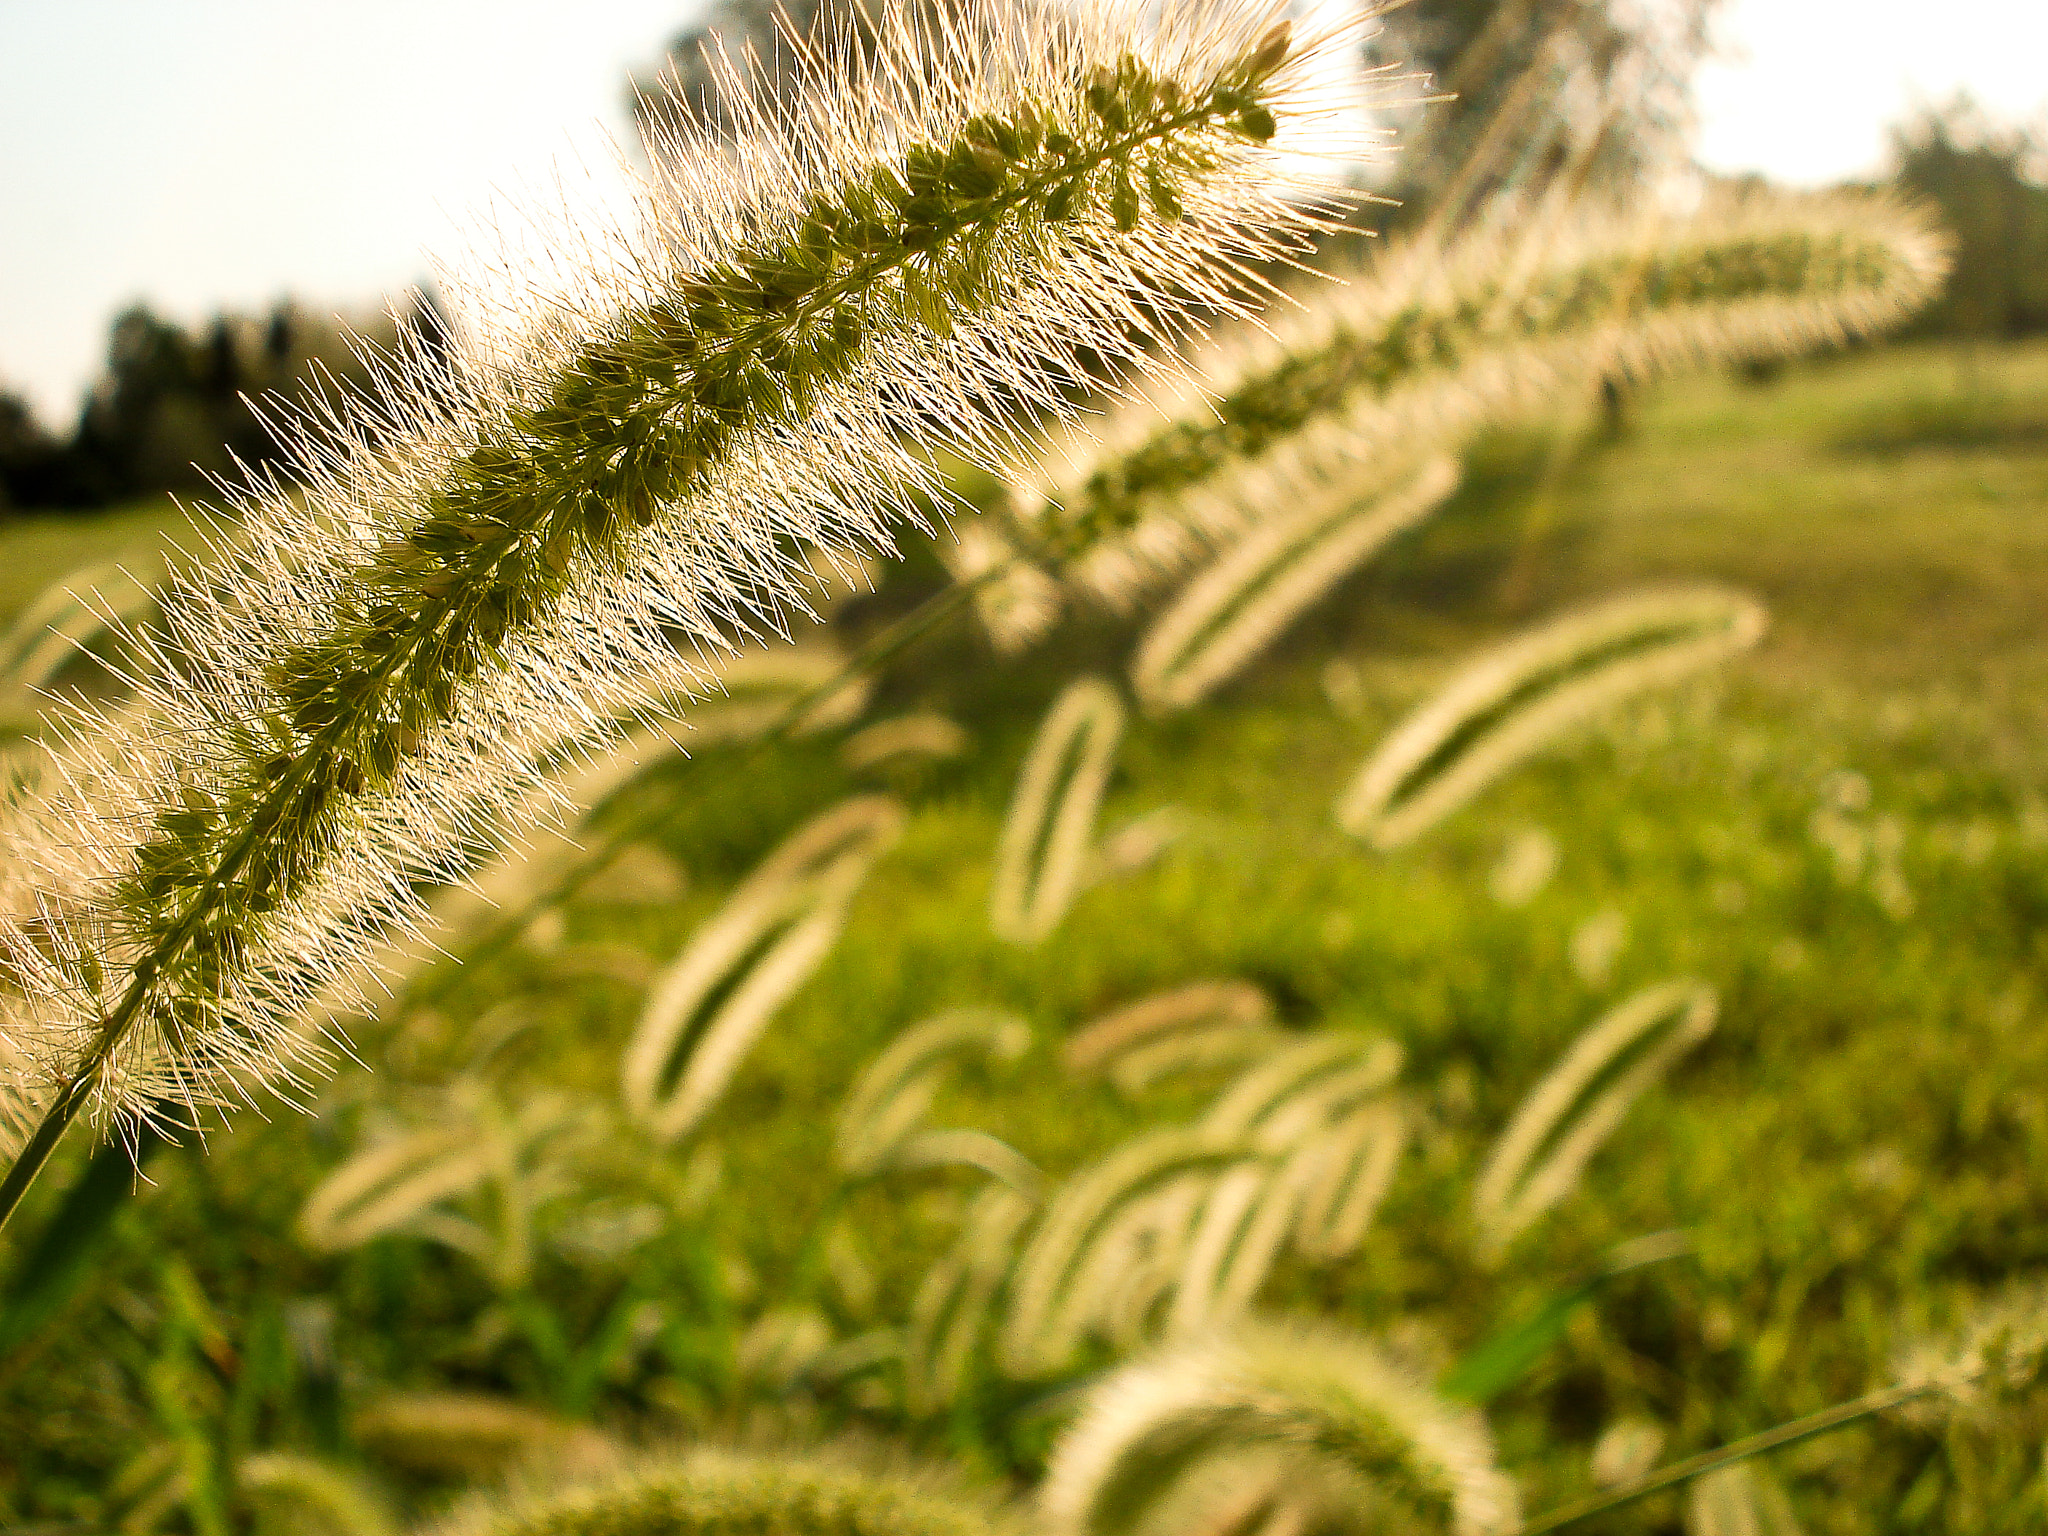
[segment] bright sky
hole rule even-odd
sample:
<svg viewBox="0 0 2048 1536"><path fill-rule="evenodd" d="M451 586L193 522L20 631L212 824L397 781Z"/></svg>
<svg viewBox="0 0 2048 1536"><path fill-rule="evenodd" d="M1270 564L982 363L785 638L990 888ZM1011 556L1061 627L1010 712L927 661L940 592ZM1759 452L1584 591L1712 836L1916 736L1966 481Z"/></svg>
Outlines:
<svg viewBox="0 0 2048 1536"><path fill-rule="evenodd" d="M2048 128L2048 0L1760 0L1725 0L1716 31L1723 57L1707 66L1697 83L1703 130L1696 153L1711 170L1759 170L1786 184L1821 185L1878 172L1888 151L1887 127L1926 103L1943 103L1964 88L1997 119Z"/></svg>
<svg viewBox="0 0 2048 1536"><path fill-rule="evenodd" d="M52 425L67 425L102 358L108 318L137 298L188 324L222 307L258 311L289 292L311 307L359 309L427 274L429 253L462 250L464 219L500 192L545 186L557 164L576 197L616 198L622 186L603 133L626 131L622 97L627 70L648 65L700 0L361 0L344 5L229 0L0 0L0 386L24 390ZM2040 0L1948 0L1938 9L1901 0L1728 0L1720 36L1729 55L1702 78L1702 159L1710 166L1812 185L1879 169L1886 123L1965 86L1999 116L2048 118L2048 4Z"/></svg>

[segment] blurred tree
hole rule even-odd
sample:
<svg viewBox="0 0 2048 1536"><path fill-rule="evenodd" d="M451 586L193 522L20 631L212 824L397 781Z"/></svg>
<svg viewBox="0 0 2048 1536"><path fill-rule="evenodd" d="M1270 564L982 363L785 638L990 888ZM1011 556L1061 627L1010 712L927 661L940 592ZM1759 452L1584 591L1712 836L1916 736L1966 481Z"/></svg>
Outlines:
<svg viewBox="0 0 2048 1536"><path fill-rule="evenodd" d="M0 512L27 507L43 507L63 504L76 466L67 447L40 424L26 400L10 392L0 391Z"/></svg>
<svg viewBox="0 0 2048 1536"><path fill-rule="evenodd" d="M131 496L150 489L191 490L203 483L203 471L226 468L224 448L207 429L209 413L195 398L203 369L202 350L178 327L156 316L143 304L120 312L111 325L105 372L86 400L74 443L75 449L96 471L105 496Z"/></svg>
<svg viewBox="0 0 2048 1536"><path fill-rule="evenodd" d="M233 476L237 464L291 474L286 452L257 403L269 396L289 402L319 393L362 388L369 380L373 356L402 349L431 376L453 367L449 323L430 293L418 292L402 310L344 325L338 318L314 319L286 300L261 318L223 312L192 333L136 304L111 323L105 371L90 392L70 442L60 441L39 426L23 402L0 394L0 505L57 509L90 507L157 492L204 493L214 476Z"/></svg>
<svg viewBox="0 0 2048 1536"><path fill-rule="evenodd" d="M1550 189L1615 198L1682 161L1691 117L1691 78L1706 50L1708 21L1719 0L1417 0L1391 11L1368 48L1373 63L1400 64L1428 73L1432 92L1452 99L1432 103L1410 126L1389 192L1404 204L1396 223L1435 219L1451 224L1497 216Z"/></svg>
<svg viewBox="0 0 2048 1536"><path fill-rule="evenodd" d="M1945 107L1929 110L1892 134L1898 186L1935 204L1955 239L1955 265L1943 297L1914 322L1915 333L1980 339L2008 338L2048 331L2048 189L2037 173L2044 147L2025 130L1995 127L1967 96L1959 96Z"/></svg>

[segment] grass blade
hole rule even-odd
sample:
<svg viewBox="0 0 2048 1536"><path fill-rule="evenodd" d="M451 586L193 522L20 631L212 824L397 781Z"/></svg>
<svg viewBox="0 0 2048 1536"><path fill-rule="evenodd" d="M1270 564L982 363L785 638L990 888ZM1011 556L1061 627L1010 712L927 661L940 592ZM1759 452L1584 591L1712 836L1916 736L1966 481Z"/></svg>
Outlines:
<svg viewBox="0 0 2048 1536"><path fill-rule="evenodd" d="M1135 1095L1160 1079L1180 1071L1229 1066L1262 1056L1288 1037L1274 1026L1272 1005L1261 989L1240 980L1196 982L1136 1001L1088 1023L1070 1037L1063 1048L1062 1061L1070 1074L1083 1077L1105 1076L1125 1095Z"/></svg>

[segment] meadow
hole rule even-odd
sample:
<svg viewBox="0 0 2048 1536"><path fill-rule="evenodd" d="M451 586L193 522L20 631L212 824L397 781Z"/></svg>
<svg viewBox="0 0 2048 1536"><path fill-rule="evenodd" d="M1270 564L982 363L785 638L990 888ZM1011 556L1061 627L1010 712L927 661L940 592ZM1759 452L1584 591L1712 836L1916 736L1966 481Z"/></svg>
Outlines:
<svg viewBox="0 0 2048 1536"><path fill-rule="evenodd" d="M963 615L898 652L852 718L770 746L705 730L687 759L663 752L580 827L559 900L536 874L459 952L412 975L298 1112L274 1108L153 1156L92 1251L23 1310L32 1249L92 1150L74 1137L22 1209L0 1283L0 1516L59 1529L231 1529L200 1495L214 1468L299 1451L354 1469L392 1507L426 1512L527 1453L572 1464L613 1441L852 1442L948 1457L999 1487L1029 1483L1083 1386L1117 1353L1098 1339L1043 1372L1001 1370L985 1340L947 1393L918 1392L901 1357L917 1294L985 1185L1066 1178L1138 1132L1196 1119L1228 1074L1196 1069L1121 1089L1078 1067L1066 1043L1112 1009L1200 980L1247 984L1289 1040L1348 1030L1394 1042L1412 1127L1365 1237L1340 1258L1282 1260L1258 1293L1261 1311L1339 1320L1484 1408L1531 1512L1583 1495L1632 1432L1666 1460L1735 1439L1881 1386L1899 1346L2048 1262L2043 919L2048 916L2048 347L1859 349L1757 375L1680 380L1481 440L1458 491L1199 708L1129 724L1109 780L1087 886L1048 935L1026 943L991 932L988 865L1032 733L1068 679L1125 667L1138 627L1092 617L1020 658L998 657ZM1710 580L1754 594L1772 615L1763 644L1705 678L1621 707L1568 735L1407 848L1375 852L1333 824L1332 801L1374 744L1470 650L1583 600L1653 582ZM623 1051L662 971L790 829L855 794L893 796L908 817L858 885L830 951L779 1009L703 1121L654 1151L606 1129ZM1473 1200L1488 1150L1528 1091L1603 1009L1675 975L1719 996L1714 1028L1635 1101L1565 1199L1489 1250ZM2046 1507L2037 1444L1884 1418L1797 1446L1767 1464L1807 1531L2021 1530ZM948 1157L850 1171L836 1117L860 1070L914 1021L974 1006L1024 1023L937 1087L924 1119L984 1138ZM491 1155L385 1222L303 1224L308 1198L359 1149L426 1130ZM0 533L0 621L73 566L146 548L181 515L156 506L89 522L22 519ZM850 653L943 584L934 549L919 542L830 612L831 641ZM1673 1530L1685 1498L1672 1491L1586 1529Z"/></svg>

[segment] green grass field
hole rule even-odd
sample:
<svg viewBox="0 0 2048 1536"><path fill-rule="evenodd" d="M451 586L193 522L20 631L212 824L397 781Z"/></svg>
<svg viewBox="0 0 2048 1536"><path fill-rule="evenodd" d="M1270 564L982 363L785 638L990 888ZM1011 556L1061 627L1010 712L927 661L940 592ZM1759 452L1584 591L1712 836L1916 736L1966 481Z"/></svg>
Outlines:
<svg viewBox="0 0 2048 1536"><path fill-rule="evenodd" d="M1266 989L1288 1028L1375 1030L1400 1043L1420 1129L1361 1252L1335 1265L1283 1264L1261 1304L1343 1320L1439 1371L1571 1289L1623 1241L1678 1227L1690 1251L1602 1284L1489 1407L1504 1459L1533 1511L1588 1491L1591 1446L1619 1418L1654 1419L1677 1457L1882 1385L1895 1347L1985 1289L2048 1267L2048 588L2048 346L1986 352L1867 351L1796 367L1764 386L1714 378L1662 386L1633 401L1618 436L1567 425L1480 444L1455 502L1297 626L1278 648L1198 711L1130 727L1103 812L1109 828L1170 807L1181 833L1156 863L1088 890L1049 941L1025 948L990 935L986 870L1020 758L1045 706L1071 675L1122 667L1132 631L1085 623L1020 663L998 663L964 623L928 639L884 678L864 720L935 709L969 733L963 757L854 772L829 734L771 750L719 745L652 770L597 816L591 838L628 823L688 876L679 898L628 905L593 889L507 946L429 972L306 1097L314 1112L240 1112L205 1148L163 1154L60 1310L0 1363L0 1518L111 1519L110 1480L196 1445L309 1448L362 1467L423 1509L451 1492L351 1417L389 1391L488 1391L633 1437L868 1434L1028 1477L1058 1426L1068 1380L1016 1384L989 1370L950 1413L906 1417L882 1371L814 1390L787 1384L738 1342L772 1308L814 1308L842 1340L897 1326L976 1180L959 1171L906 1175L833 1194L831 1117L853 1074L905 1024L957 1005L1006 1006L1033 1025L1030 1053L944 1094L936 1122L991 1131L1058 1178L1142 1127L1192 1119L1214 1082L1126 1098L1062 1072L1061 1040L1104 1010L1182 981L1235 976ZM530 1280L494 1286L480 1263L426 1237L385 1237L335 1258L294 1235L306 1194L366 1136L450 1114L450 1082L490 1083L504 1105L610 1097L647 979L786 831L846 794L880 788L911 805L909 829L859 892L846 934L755 1049L702 1137L667 1166L620 1164L614 1185L549 1191ZM1523 767L1408 851L1375 855L1334 827L1331 801L1376 740L1470 648L1581 599L1664 578L1714 578L1758 593L1774 615L1763 647L1712 679L1622 710ZM1530 1086L1603 1007L1670 975L1698 976L1722 998L1717 1031L1633 1108L1571 1197L1490 1266L1474 1256L1468 1203L1484 1152ZM1807 1443L1771 1463L1811 1532L2032 1530L2047 1509L2038 1448L1884 1421ZM70 568L149 544L180 517L159 507L94 522L23 520L0 532L0 617ZM84 1162L79 1144L52 1170L0 1256L1 1284ZM1510 903L1496 894L1503 856L1539 833L1559 850L1554 874ZM852 642L927 577L916 559L841 621ZM1680 1497L1662 1495L1587 1530L1675 1531ZM690 1214L628 1238L656 1189Z"/></svg>

